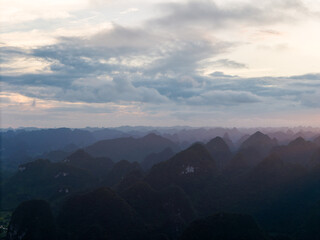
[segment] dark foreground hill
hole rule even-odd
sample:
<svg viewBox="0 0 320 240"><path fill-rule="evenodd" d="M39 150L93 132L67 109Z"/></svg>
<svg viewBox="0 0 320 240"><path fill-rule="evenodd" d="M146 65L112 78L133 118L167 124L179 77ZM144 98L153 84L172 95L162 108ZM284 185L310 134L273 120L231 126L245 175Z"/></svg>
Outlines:
<svg viewBox="0 0 320 240"><path fill-rule="evenodd" d="M2 199L3 207L9 209L16 206L20 202L31 199L44 199L49 201L58 199L75 192L93 187L97 181L97 178L89 173L88 171L62 163L52 163L49 161L40 159L33 162L21 165L18 172L13 176L4 184L3 191L4 196Z"/></svg>
<svg viewBox="0 0 320 240"><path fill-rule="evenodd" d="M7 240L45 240L56 240L56 228L53 216L49 205L46 201L40 200L32 200L21 203L14 212L11 219L7 234Z"/></svg>
<svg viewBox="0 0 320 240"><path fill-rule="evenodd" d="M63 239L73 240L82 239L98 239L102 240L113 239L117 240L136 239L145 239L145 234L146 234L143 222L138 216L134 209L124 200L112 190L107 188L101 188L82 195L76 195L68 199L62 206L58 219L58 224L61 230Z"/></svg>
<svg viewBox="0 0 320 240"><path fill-rule="evenodd" d="M268 239L264 233L260 229L251 216L246 215L236 214L219 213L212 216L207 217L203 219L197 220L190 224L190 225L184 232L180 238L180 240L266 240Z"/></svg>

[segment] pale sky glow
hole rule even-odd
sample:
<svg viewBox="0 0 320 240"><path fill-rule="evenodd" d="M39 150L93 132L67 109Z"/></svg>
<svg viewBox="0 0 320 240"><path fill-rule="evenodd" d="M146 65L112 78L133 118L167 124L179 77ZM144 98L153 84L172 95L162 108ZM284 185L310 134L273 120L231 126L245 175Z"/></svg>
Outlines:
<svg viewBox="0 0 320 240"><path fill-rule="evenodd" d="M171 125L214 126L320 126L320 0L271 0L267 1L239 0L162 1L158 0L54 0L0 0L1 127L35 126L40 127L74 127L97 126L142 125L166 126Z"/></svg>

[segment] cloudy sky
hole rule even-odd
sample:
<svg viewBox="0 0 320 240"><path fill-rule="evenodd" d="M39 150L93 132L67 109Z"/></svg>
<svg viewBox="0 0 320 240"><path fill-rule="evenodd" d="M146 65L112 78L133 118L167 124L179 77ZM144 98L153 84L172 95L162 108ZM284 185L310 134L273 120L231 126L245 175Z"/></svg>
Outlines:
<svg viewBox="0 0 320 240"><path fill-rule="evenodd" d="M200 126L320 126L320 0L215 0L179 1L141 0L42 0L0 0L1 108L1 127L35 126L40 127L68 127L138 125L167 126L179 125Z"/></svg>

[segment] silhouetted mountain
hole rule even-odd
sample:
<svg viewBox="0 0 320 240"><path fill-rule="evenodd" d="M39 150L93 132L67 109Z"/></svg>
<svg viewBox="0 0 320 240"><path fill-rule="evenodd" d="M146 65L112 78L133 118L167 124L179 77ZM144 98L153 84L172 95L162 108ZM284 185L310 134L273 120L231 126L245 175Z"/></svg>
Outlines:
<svg viewBox="0 0 320 240"><path fill-rule="evenodd" d="M172 148L167 148L162 151L158 153L154 153L150 154L142 161L141 166L144 170L149 170L154 165L169 159L170 158L174 155L174 152L170 149Z"/></svg>
<svg viewBox="0 0 320 240"><path fill-rule="evenodd" d="M238 154L231 160L229 166L227 166L232 168L233 165L240 165L236 162L240 159L245 162L245 163L248 167L252 167L257 165L260 161L266 157L273 148L277 145L277 141L275 139L271 139L269 136L262 133L259 131L252 135L246 140L241 144ZM241 154L241 159L239 156L239 154Z"/></svg>
<svg viewBox="0 0 320 240"><path fill-rule="evenodd" d="M53 216L49 205L46 201L40 200L30 200L22 203L17 207L13 213L7 233L7 240L56 240L56 229Z"/></svg>
<svg viewBox="0 0 320 240"><path fill-rule="evenodd" d="M112 190L107 188L102 188L85 194L71 197L63 204L58 219L58 224L62 231L62 239L66 239L70 240L77 239L95 239L102 240L113 239L118 240L137 239L144 239L145 229L142 221L138 216L134 209L124 200Z"/></svg>
<svg viewBox="0 0 320 240"><path fill-rule="evenodd" d="M214 175L217 170L217 167L215 162L210 155L210 154L203 144L195 144L190 147L182 152L178 153L170 159L161 163L154 165L147 176L146 180L153 188L160 189L173 184L180 186L184 189L189 188L195 187L194 184L198 184L205 178Z"/></svg>
<svg viewBox="0 0 320 240"><path fill-rule="evenodd" d="M311 160L312 155L313 155L317 148L316 144L312 142L304 140L302 137L298 137L298 138L289 143L287 146L280 146L275 149L274 150L275 153L280 156L283 161L300 164L300 165L308 167L313 167Z"/></svg>
<svg viewBox="0 0 320 240"><path fill-rule="evenodd" d="M100 179L106 177L112 168L114 164L112 160L108 158L104 157L95 158L90 155L83 150L81 149L75 152L67 157L64 161L67 165L69 165L82 169L89 171L93 176L96 176L100 178Z"/></svg>
<svg viewBox="0 0 320 240"><path fill-rule="evenodd" d="M42 160L41 159L21 165L18 172L8 180L4 186L3 193L4 193L3 204L6 208L16 207L17 204L23 201L33 199L42 199L51 200L63 197L77 191L82 190L94 185L96 181L96 179L86 171L63 163L52 163L47 160Z"/></svg>
<svg viewBox="0 0 320 240"><path fill-rule="evenodd" d="M190 224L190 225L184 232L180 238L180 240L231 240L261 240L268 239L265 235L259 228L251 216L247 215L235 214L219 213L212 216L207 217L203 219L197 220Z"/></svg>
<svg viewBox="0 0 320 240"><path fill-rule="evenodd" d="M109 157L116 162L125 159L131 162L135 161L140 162L148 155L152 153L156 153L160 152L169 147L174 150L178 149L177 145L167 139L157 135L153 134L149 134L144 137L135 139L131 137L100 141L84 149L93 156L100 157Z"/></svg>
<svg viewBox="0 0 320 240"><path fill-rule="evenodd" d="M241 144L240 149L243 150L247 149L254 148L263 152L267 152L277 145L277 141L275 139L271 139L269 136L262 133L258 131L252 135Z"/></svg>
<svg viewBox="0 0 320 240"><path fill-rule="evenodd" d="M221 168L223 168L228 162L231 159L232 155L232 154L228 146L224 140L220 137L217 137L213 139L206 144L206 147L212 157L216 162L218 167Z"/></svg>

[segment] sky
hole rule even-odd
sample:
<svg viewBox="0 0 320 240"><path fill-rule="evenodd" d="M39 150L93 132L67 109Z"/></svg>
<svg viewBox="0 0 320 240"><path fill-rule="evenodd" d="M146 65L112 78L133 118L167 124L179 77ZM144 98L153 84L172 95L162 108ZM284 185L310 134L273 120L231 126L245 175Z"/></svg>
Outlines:
<svg viewBox="0 0 320 240"><path fill-rule="evenodd" d="M125 0L15 0L0 0L1 127L109 127L125 125L166 126L186 125L193 126L250 127L309 126L320 127L320 0L199 0L195 1Z"/></svg>

